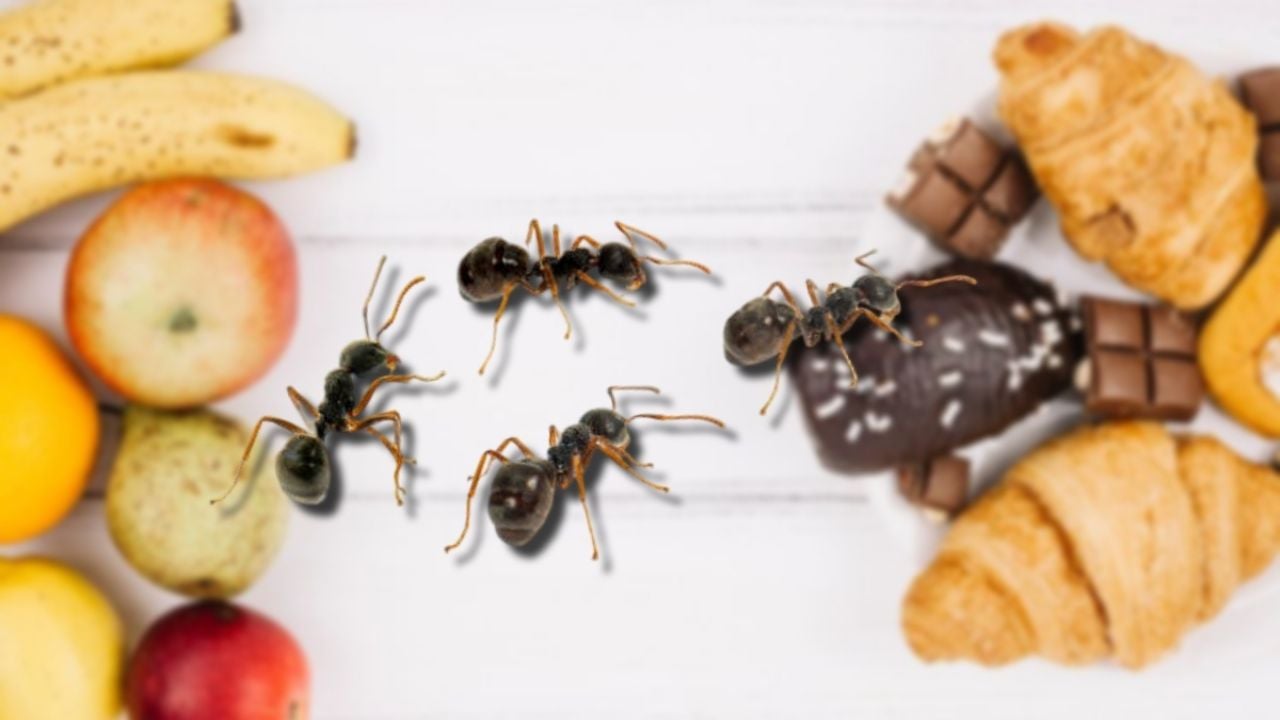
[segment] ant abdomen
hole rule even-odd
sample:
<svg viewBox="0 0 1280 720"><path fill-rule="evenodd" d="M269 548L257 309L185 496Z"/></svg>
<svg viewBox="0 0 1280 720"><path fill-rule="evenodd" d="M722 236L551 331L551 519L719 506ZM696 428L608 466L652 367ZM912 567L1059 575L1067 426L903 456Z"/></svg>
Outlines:
<svg viewBox="0 0 1280 720"><path fill-rule="evenodd" d="M762 296L754 298L746 303L727 320L724 329L724 345L726 353L732 361L745 366L754 365L776 356L788 325L797 320L795 312L791 307Z"/></svg>
<svg viewBox="0 0 1280 720"><path fill-rule="evenodd" d="M471 249L460 262L458 273L459 290L463 298L472 302L483 302L500 298L510 285L524 280L530 269L530 258L526 250L499 237L492 237L481 242Z"/></svg>
<svg viewBox="0 0 1280 720"><path fill-rule="evenodd" d="M554 501L556 470L549 461L537 459L525 459L504 464L495 475L490 492L488 509L490 517L500 538L505 542L516 547L525 545L537 534L544 524Z"/></svg>
<svg viewBox="0 0 1280 720"><path fill-rule="evenodd" d="M294 435L289 439L284 447L279 453L276 460L276 471L279 482L286 495L296 502L308 505L314 505L322 502L327 495L332 480L328 455L322 441L315 436L305 435Z"/></svg>
<svg viewBox="0 0 1280 720"><path fill-rule="evenodd" d="M599 250L598 264L600 275L614 281L630 287L643 277L639 259L631 248L624 244L612 242L603 245Z"/></svg>

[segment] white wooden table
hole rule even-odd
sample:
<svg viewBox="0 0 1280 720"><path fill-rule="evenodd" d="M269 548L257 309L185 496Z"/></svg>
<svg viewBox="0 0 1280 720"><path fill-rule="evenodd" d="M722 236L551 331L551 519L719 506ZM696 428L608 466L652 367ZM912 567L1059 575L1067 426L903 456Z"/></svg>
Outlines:
<svg viewBox="0 0 1280 720"><path fill-rule="evenodd" d="M360 334L359 305L378 254L388 253L400 274L426 272L431 290L394 346L417 370L451 372L443 387L394 397L413 429L412 448L420 460L407 513L391 502L389 459L372 443L336 444L346 483L340 511L328 518L296 512L285 548L266 577L240 600L277 618L296 634L311 658L316 718L598 717L1272 717L1280 638L1274 594L1244 592L1217 622L1192 634L1172 659L1137 677L1109 667L1068 671L1031 661L997 673L967 666L928 667L912 658L898 631L898 602L916 568L868 507L858 481L821 470L788 390L772 420L754 413L768 391L768 376L742 374L723 362L720 345L722 319L773 279L852 279L849 245L920 136L995 86L989 51L1001 29L1046 15L1088 25L1112 20L1189 55L1238 56L1242 63L1280 61L1280 16L1271 0L986 1L584 1L242 0L245 30L196 65L280 77L311 88L355 116L360 126L360 157L347 167L292 181L252 185L293 228L302 259L302 314L288 354L263 381L221 407L245 418L291 412L283 387L293 382L315 397L342 344ZM482 519L459 558L441 553L460 528L465 481L480 451L513 432L542 447L548 423L567 424L602 401L609 383L655 383L668 392L671 408L717 413L731 423L733 434L642 429L642 451L676 492L659 498L612 467L599 474L591 498L605 560L592 564L582 515L571 493L559 498L561 520L541 553L511 552ZM518 240L533 216L577 232L608 235L617 217L663 235L681 255L711 264L715 282L678 271L653 273L656 291L636 314L581 292L569 301L579 339L565 344L559 315L546 301L518 306L490 379L474 375L488 342L490 307L478 312L458 297L454 275L458 258L477 240L496 233ZM28 316L61 337L61 277L73 241L111 195L62 207L17 229L0 243L0 310ZM135 639L153 618L182 600L150 585L128 567L107 537L100 482L67 521L37 542L3 551L48 553L82 568L110 594Z"/></svg>

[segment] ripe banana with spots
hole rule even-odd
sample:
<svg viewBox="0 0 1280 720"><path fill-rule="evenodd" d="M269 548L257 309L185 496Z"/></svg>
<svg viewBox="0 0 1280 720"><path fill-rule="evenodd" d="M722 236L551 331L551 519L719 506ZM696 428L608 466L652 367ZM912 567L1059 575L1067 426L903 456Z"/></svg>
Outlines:
<svg viewBox="0 0 1280 720"><path fill-rule="evenodd" d="M189 175L239 179L279 177L315 170L350 159L355 147L354 125L329 105L300 89L274 81L220 73L175 70L142 72L86 79L60 85L24 98L0 104L0 231L67 199L126 183Z"/></svg>
<svg viewBox="0 0 1280 720"><path fill-rule="evenodd" d="M175 65L203 51L238 30L238 16L232 0L37 0L0 15L0 100L12 98L69 80L134 69Z"/></svg>

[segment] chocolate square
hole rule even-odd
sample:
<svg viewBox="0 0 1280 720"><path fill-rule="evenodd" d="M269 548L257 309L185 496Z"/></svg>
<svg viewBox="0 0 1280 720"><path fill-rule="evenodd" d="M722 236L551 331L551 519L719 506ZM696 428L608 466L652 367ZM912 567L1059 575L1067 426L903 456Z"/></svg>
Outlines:
<svg viewBox="0 0 1280 720"><path fill-rule="evenodd" d="M943 237L951 231L962 218L969 204L968 196L958 183L946 175L935 165L908 178L908 186L905 192L899 196L891 196L890 203L910 221L931 237L938 238Z"/></svg>
<svg viewBox="0 0 1280 720"><path fill-rule="evenodd" d="M962 120L950 138L934 150L941 165L968 187L969 191L977 191L987 186L1003 163L1007 152L967 118Z"/></svg>
<svg viewBox="0 0 1280 720"><path fill-rule="evenodd" d="M980 205L973 205L967 215L951 235L947 244L952 251L961 256L981 260L990 260L995 256L1008 232L1008 226L984 207Z"/></svg>
<svg viewBox="0 0 1280 720"><path fill-rule="evenodd" d="M1013 154L1004 164L995 178L983 193L982 202L1010 225L1022 219L1030 209L1038 194L1034 181L1021 155Z"/></svg>
<svg viewBox="0 0 1280 720"><path fill-rule="evenodd" d="M1148 368L1144 359L1139 353L1103 350L1099 350L1091 356L1092 370L1088 407L1090 411L1119 416L1139 415L1148 402Z"/></svg>
<svg viewBox="0 0 1280 720"><path fill-rule="evenodd" d="M913 504L951 516L963 508L967 502L970 479L970 466L968 461L958 456L948 455L923 463L904 465L898 469L898 486L903 497Z"/></svg>
<svg viewBox="0 0 1280 720"><path fill-rule="evenodd" d="M1197 348L1197 330L1194 321L1170 307L1162 307L1151 308L1148 314L1148 347L1152 353L1195 355Z"/></svg>
<svg viewBox="0 0 1280 720"><path fill-rule="evenodd" d="M1104 347L1143 348L1145 340L1143 310L1141 306L1130 303L1093 298L1087 298L1083 302L1088 344Z"/></svg>
<svg viewBox="0 0 1280 720"><path fill-rule="evenodd" d="M1259 145L1259 171L1264 180L1275 182L1280 182L1280 128L1261 134Z"/></svg>
<svg viewBox="0 0 1280 720"><path fill-rule="evenodd" d="M1244 74L1239 79L1243 103L1257 118L1259 127L1266 128L1280 126L1280 66L1260 69Z"/></svg>
<svg viewBox="0 0 1280 720"><path fill-rule="evenodd" d="M1157 417L1173 420L1188 419L1195 416L1204 395L1203 381L1197 364L1180 359L1157 358L1152 362L1151 371L1152 396L1151 403Z"/></svg>

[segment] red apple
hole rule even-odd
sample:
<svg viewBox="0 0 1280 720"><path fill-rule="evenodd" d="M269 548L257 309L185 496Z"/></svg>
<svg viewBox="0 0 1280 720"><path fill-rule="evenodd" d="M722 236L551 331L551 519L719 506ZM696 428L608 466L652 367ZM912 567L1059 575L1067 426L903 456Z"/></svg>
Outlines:
<svg viewBox="0 0 1280 720"><path fill-rule="evenodd" d="M108 386L130 400L155 407L176 408L200 405L240 390L267 371L284 350L294 326L298 302L298 271L294 249L286 228L265 204L246 193L214 180L186 179L143 184L124 195L89 228L72 253L65 285L65 317L71 340L88 365Z"/></svg>
<svg viewBox="0 0 1280 720"><path fill-rule="evenodd" d="M309 675L304 654L289 633L271 619L250 610L222 602L210 601L183 606L163 616L144 635L131 661L125 688L126 704L132 720L304 720L309 714Z"/></svg>

